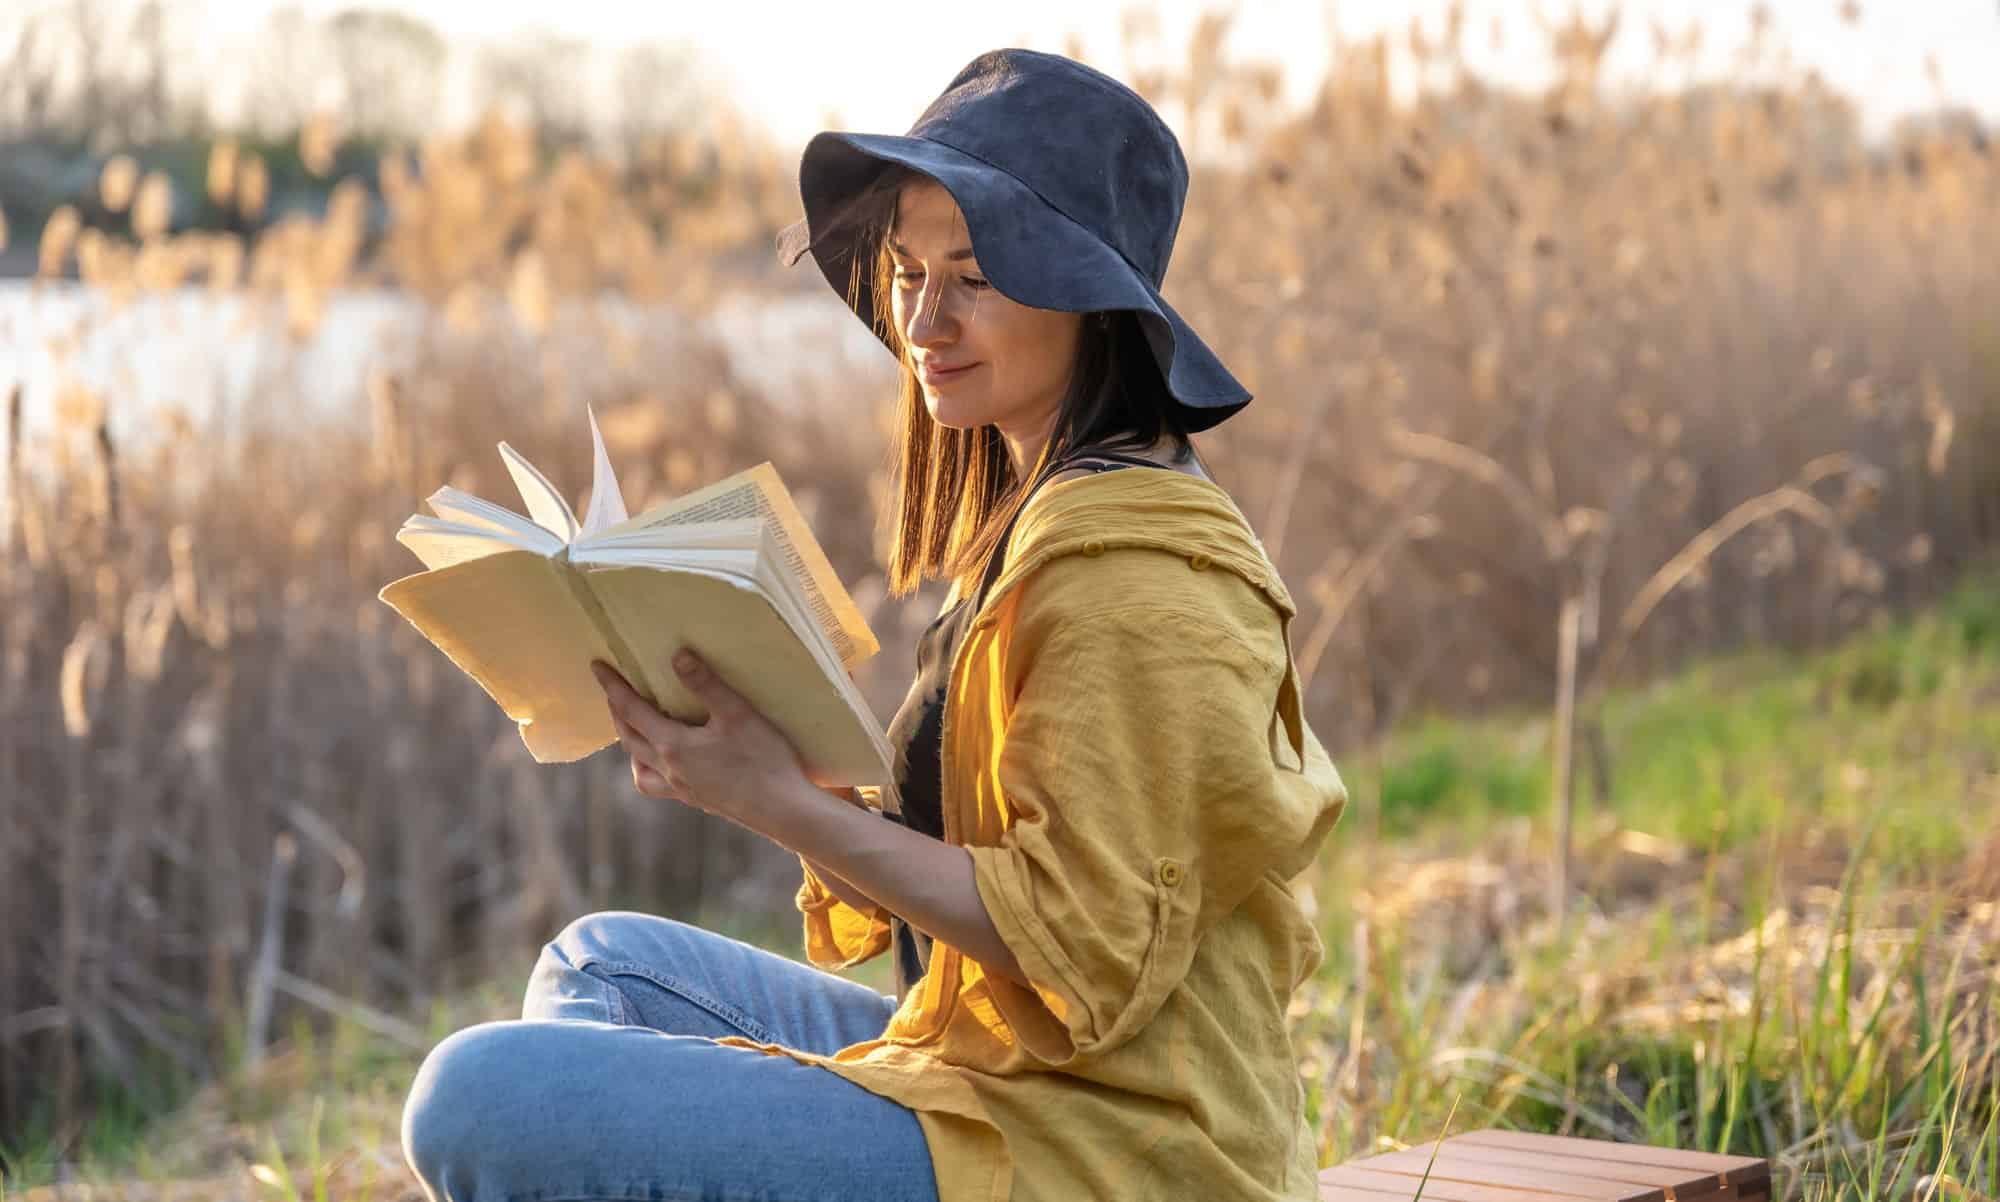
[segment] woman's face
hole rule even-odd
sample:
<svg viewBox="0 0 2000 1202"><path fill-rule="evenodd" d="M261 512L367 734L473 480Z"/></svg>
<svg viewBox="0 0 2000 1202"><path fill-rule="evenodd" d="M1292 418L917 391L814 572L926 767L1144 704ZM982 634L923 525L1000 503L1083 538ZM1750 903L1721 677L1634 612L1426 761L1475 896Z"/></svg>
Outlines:
<svg viewBox="0 0 2000 1202"><path fill-rule="evenodd" d="M966 429L992 424L1017 448L1037 446L1052 426L1076 357L1082 322L1081 314L1032 308L1007 299L987 282L973 256L964 218L950 194L936 182L922 179L901 188L888 241L894 269L893 314L933 419L943 426Z"/></svg>

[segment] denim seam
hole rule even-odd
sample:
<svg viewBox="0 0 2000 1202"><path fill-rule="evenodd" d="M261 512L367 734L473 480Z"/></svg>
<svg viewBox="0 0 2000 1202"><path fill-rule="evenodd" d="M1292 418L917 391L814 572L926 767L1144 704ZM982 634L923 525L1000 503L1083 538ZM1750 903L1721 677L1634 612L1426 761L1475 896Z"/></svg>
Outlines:
<svg viewBox="0 0 2000 1202"><path fill-rule="evenodd" d="M604 981L613 1023L622 1026L637 1025L632 1010L622 989L613 981L602 978L598 978ZM588 974L589 968L578 970Z"/></svg>
<svg viewBox="0 0 2000 1202"><path fill-rule="evenodd" d="M718 1196L706 1190L694 1193L677 1190L671 1194L661 1193L650 1189L644 1193L531 1194L522 1196L519 1202L716 1202ZM747 1194L732 1191L719 1197L720 1202L772 1202L770 1195L763 1193ZM800 1198L796 1202L810 1202L810 1199ZM781 1199L776 1202L788 1202Z"/></svg>
<svg viewBox="0 0 2000 1202"><path fill-rule="evenodd" d="M636 976L679 996L736 1028L744 1036L760 1043L777 1043L775 1035L744 1012L724 1002L711 998L697 990L666 977L641 962L587 959L577 967L584 970L594 967L609 974Z"/></svg>
<svg viewBox="0 0 2000 1202"><path fill-rule="evenodd" d="M521 1202L714 1202L718 1196L708 1189L693 1195L681 1189L665 1195L649 1187L644 1194L522 1194ZM720 1202L773 1202L769 1194L738 1194L735 1189L720 1197ZM811 1202L806 1197L797 1202Z"/></svg>

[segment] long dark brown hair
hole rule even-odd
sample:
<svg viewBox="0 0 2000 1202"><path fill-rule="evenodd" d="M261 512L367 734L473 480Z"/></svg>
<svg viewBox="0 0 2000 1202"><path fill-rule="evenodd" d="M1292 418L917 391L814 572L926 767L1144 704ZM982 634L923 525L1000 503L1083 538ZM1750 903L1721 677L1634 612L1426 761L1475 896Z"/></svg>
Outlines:
<svg viewBox="0 0 2000 1202"><path fill-rule="evenodd" d="M964 596L976 586L1000 539L1029 496L1028 486L1048 465L1080 450L1145 450L1165 436L1176 445L1175 462L1193 458L1207 471L1179 417L1137 317L1128 310L1084 315L1076 357L1049 439L1025 479L1015 472L1002 435L991 425L966 430L940 426L931 416L908 349L893 318L894 262L886 246L902 186L929 176L892 166L873 182L860 208L864 229L853 264L848 303L860 304L860 271L871 271L874 328L899 359L898 432L892 468L896 483L888 580L892 595L907 595L929 579L953 579Z"/></svg>

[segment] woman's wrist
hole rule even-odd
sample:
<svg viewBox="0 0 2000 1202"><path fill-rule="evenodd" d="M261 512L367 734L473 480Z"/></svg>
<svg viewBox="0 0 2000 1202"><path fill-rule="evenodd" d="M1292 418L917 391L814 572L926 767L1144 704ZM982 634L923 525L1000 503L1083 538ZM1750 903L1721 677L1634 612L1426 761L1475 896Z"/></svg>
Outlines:
<svg viewBox="0 0 2000 1202"><path fill-rule="evenodd" d="M815 859L807 832L825 819L828 811L838 808L862 808L858 792L837 790L818 785L802 774L777 780L765 792L767 804L758 808L756 822L748 824L754 832L786 849L809 859Z"/></svg>

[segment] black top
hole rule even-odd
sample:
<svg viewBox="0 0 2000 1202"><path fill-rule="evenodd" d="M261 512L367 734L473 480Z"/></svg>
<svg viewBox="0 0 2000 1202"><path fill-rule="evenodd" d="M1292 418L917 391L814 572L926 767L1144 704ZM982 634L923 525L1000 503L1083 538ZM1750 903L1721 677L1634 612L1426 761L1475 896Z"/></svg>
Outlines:
<svg viewBox="0 0 2000 1202"><path fill-rule="evenodd" d="M892 768L895 791L884 793L884 816L942 840L944 836L942 813L941 724L949 676L967 626L1004 567L1005 546L1012 531L1012 522L997 544L976 592L955 602L927 627L918 641L916 673L910 691L885 731L894 753ZM933 938L891 915L891 926L898 1002L926 970ZM1081 468L1101 472L1134 465L1174 470L1147 459L1110 452L1091 452L1068 461L1052 463L1031 487L1031 491L1062 469ZM896 812L896 795L901 798L901 813Z"/></svg>

